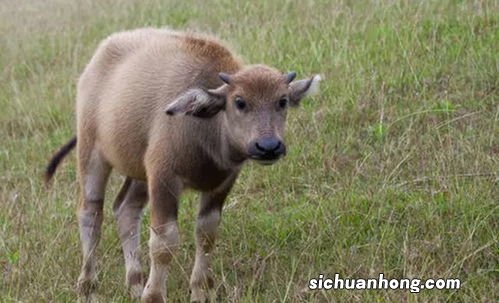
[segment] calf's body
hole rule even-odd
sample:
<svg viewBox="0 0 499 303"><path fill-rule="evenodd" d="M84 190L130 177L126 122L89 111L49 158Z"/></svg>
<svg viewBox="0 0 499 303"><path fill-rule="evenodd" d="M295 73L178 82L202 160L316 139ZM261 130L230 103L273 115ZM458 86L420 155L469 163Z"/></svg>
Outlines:
<svg viewBox="0 0 499 303"><path fill-rule="evenodd" d="M115 34L103 42L82 75L78 87L77 111L78 123L77 138L89 137L109 163L117 170L124 175L143 180L147 180L147 166L169 166L178 174L193 181L188 175L198 176L202 165L213 162L214 171L223 170L225 176L235 165L227 162L220 150L224 146L222 130L221 115L208 119L188 119L168 118L164 111L169 103L182 93L191 88L198 87L213 89L224 83L217 76L221 70L233 73L241 68L240 63L223 47L213 40L159 29L141 29L136 31ZM208 185L202 181L192 186L202 188ZM209 186L210 190L217 185L213 183ZM227 177L214 174L221 179ZM202 170L206 174L212 170Z"/></svg>
<svg viewBox="0 0 499 303"><path fill-rule="evenodd" d="M250 158L265 164L273 163L285 153L283 136L287 107L297 105L300 99L316 90L320 78L316 76L309 79L293 81L295 73L284 74L264 65L244 66L230 51L214 38L162 29L149 28L114 34L102 42L80 78L77 94L77 144L78 174L81 190L78 214L83 255L83 264L78 283L81 301L94 301L96 284L95 251L100 237L105 186L112 168L127 178L113 206L125 259L127 284L133 297L141 297L143 302L166 302L167 267L174 256L179 242L177 219L178 198L184 189L192 188L201 192L200 207L196 229L196 259L190 282L192 301L207 301L213 283L209 267L209 261L220 221L223 203L233 184L244 161ZM145 288L139 255L139 230L142 211L149 199L151 210L151 226L149 243L151 267ZM73 140L55 156L50 166L49 179L61 158L74 144Z"/></svg>

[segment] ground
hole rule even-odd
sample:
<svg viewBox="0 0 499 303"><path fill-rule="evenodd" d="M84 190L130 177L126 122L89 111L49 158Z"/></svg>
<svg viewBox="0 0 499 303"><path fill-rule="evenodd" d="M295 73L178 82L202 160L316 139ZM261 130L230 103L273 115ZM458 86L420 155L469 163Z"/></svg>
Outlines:
<svg viewBox="0 0 499 303"><path fill-rule="evenodd" d="M64 1L60 0L30 1L0 1L0 302L75 302L75 286L81 260L75 211L78 193L73 153L61 166L50 189L43 187L42 172L51 154L75 133L75 82L100 40L115 31L145 26L167 26L183 29L188 28L214 33L230 43L246 62L271 64L284 71L295 70L300 77L317 73L323 74L322 92L290 113L287 132L288 156L272 168L250 164L245 168L226 204L214 265L218 295L226 302L497 302L499 274L499 186L499 79L499 5L498 1L312 1L130 1ZM462 283L460 290L422 290L418 295L406 291L308 291L308 281L322 273L328 276L338 273L345 277L367 278L382 273L391 278L460 278ZM110 204L123 178L114 174L107 195L105 223L99 253L99 295L107 302L128 302L124 281L124 266ZM188 193L181 201L180 222L182 245L168 282L170 302L185 302L188 297L188 280L194 257L193 225L197 206L196 194ZM143 260L147 260L147 225L150 217L146 214L143 226Z"/></svg>

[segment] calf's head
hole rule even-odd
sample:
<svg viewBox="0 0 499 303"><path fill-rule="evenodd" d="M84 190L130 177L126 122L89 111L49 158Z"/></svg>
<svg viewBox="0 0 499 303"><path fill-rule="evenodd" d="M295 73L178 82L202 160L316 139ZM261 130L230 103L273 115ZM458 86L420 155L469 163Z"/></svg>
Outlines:
<svg viewBox="0 0 499 303"><path fill-rule="evenodd" d="M253 159L262 164L271 164L275 162L286 153L286 147L283 140L286 117L288 107L295 107L299 105L301 99L317 92L319 87L320 76L316 75L308 79L294 80L296 72L282 73L272 68L262 65L254 65L230 75L221 72L219 76L223 83L220 87L213 89L193 88L181 95L167 107L166 112L169 115L183 114L201 118L209 118L218 114L222 115L224 130L231 145L247 158Z"/></svg>

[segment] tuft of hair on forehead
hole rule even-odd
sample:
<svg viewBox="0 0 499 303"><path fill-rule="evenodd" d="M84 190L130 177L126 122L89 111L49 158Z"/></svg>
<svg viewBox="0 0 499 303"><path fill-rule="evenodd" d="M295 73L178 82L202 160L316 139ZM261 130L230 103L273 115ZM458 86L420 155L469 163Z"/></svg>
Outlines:
<svg viewBox="0 0 499 303"><path fill-rule="evenodd" d="M254 65L249 65L245 66L242 70L237 73L237 77L240 78L250 77L251 78L260 78L273 79L276 81L283 81L283 74L278 70L272 67L262 64L256 64Z"/></svg>
<svg viewBox="0 0 499 303"><path fill-rule="evenodd" d="M286 80L285 75L277 69L261 64L253 65L246 66L241 70L230 77L236 86L240 86L247 90L257 93L264 94L274 93L277 89L281 88L283 89L287 87L285 80Z"/></svg>

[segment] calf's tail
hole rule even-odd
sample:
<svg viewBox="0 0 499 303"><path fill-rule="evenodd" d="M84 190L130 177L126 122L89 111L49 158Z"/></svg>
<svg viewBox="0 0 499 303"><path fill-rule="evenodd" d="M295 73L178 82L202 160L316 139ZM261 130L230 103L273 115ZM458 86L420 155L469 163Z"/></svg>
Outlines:
<svg viewBox="0 0 499 303"><path fill-rule="evenodd" d="M47 185L53 176L57 168L60 163L64 158L76 145L77 141L77 137L75 135L71 140L61 147L52 157L50 161L45 170L44 176L45 180L45 182Z"/></svg>

